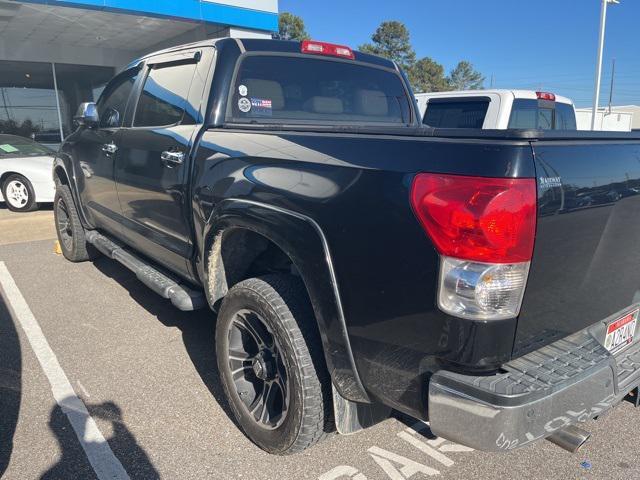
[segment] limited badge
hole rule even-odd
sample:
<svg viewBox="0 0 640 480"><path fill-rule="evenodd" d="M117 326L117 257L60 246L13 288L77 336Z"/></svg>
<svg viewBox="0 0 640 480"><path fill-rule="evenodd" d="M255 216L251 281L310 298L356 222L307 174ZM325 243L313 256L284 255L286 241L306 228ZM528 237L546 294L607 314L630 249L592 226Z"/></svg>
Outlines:
<svg viewBox="0 0 640 480"><path fill-rule="evenodd" d="M241 112L246 113L250 111L252 107L251 102L248 98L244 97L243 97L238 100L238 107Z"/></svg>
<svg viewBox="0 0 640 480"><path fill-rule="evenodd" d="M239 93L242 96L247 96L248 92L248 90L246 86L245 85L241 85L238 87Z"/></svg>

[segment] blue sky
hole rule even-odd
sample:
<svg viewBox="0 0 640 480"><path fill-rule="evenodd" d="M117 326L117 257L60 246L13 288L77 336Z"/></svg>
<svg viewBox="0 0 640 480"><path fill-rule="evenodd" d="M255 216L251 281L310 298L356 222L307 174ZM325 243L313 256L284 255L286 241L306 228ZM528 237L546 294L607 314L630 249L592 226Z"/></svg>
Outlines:
<svg viewBox="0 0 640 480"><path fill-rule="evenodd" d="M312 38L346 44L355 47L370 40L370 36L383 20L398 20L406 24L411 34L412 43L419 57L428 56L443 64L448 72L461 59L469 60L485 75L487 88L493 74L495 88L542 89L572 98L578 106L591 106L592 99L600 9L600 0L347 0L279 0L280 12L289 11L302 17ZM608 103L611 60L616 57L614 100L615 105L640 104L640 0L621 0L619 5L610 5L608 9L600 105Z"/></svg>

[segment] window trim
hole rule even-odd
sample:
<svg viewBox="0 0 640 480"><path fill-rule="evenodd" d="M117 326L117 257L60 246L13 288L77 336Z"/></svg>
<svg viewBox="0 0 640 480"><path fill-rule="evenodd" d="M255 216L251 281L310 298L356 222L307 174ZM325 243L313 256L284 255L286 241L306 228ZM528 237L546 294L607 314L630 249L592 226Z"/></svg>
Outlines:
<svg viewBox="0 0 640 480"><path fill-rule="evenodd" d="M190 85L184 100L188 102L189 96L193 83L193 79L197 69L197 65L203 56L201 50L193 50L191 51L185 51L173 52L169 54L163 54L153 57L145 59L143 68L144 72L139 85L135 93L135 102L131 110L127 123L126 128L131 129L147 129L170 128L180 126L184 119L186 108L182 108L182 117L176 122L171 124L148 126L135 125L136 116L147 80L154 67L167 68L171 68L176 65L191 64L196 65L192 75ZM159 61L153 61L155 57ZM192 54L190 57L184 55Z"/></svg>
<svg viewBox="0 0 640 480"><path fill-rule="evenodd" d="M225 114L223 125L229 124L236 128L240 128L244 125L253 125L258 124L274 126L283 125L324 126L350 126L361 125L387 127L385 126L404 127L415 126L419 117L416 113L414 104L413 95L409 89L407 84L397 68L390 68L357 60L343 59L338 57L312 56L308 54L285 52L257 51L249 51L241 54L236 60L226 100ZM246 121L232 116L233 100L235 93L235 86L240 68L246 58L255 56L301 58L355 65L382 70L394 75L400 80L408 105L409 118L407 122L361 122L328 120L320 122L314 120L274 119L261 118L259 122Z"/></svg>

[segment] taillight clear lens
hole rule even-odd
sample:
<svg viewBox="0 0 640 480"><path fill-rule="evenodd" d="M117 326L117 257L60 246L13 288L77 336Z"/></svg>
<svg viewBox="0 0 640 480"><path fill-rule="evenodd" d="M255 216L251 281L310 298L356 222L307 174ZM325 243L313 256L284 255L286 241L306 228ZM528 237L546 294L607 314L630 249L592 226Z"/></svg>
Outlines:
<svg viewBox="0 0 640 480"><path fill-rule="evenodd" d="M486 320L496 320L518 316L523 296L534 245L536 221L536 179L487 178L423 173L415 177L411 192L411 201L415 214L441 255L441 262L438 304L443 311L459 317Z"/></svg>
<svg viewBox="0 0 640 480"><path fill-rule="evenodd" d="M438 301L439 308L446 312L459 317L481 320L496 320L516 317L519 313L529 270L529 262L510 264L490 264L461 260L443 256L441 259L440 282Z"/></svg>

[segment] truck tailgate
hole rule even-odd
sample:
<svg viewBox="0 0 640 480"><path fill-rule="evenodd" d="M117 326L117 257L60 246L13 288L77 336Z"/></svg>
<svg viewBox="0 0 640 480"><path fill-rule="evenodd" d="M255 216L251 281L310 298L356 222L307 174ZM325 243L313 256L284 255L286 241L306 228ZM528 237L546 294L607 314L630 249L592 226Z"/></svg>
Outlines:
<svg viewBox="0 0 640 480"><path fill-rule="evenodd" d="M518 356L598 322L635 303L640 303L640 139L630 140L547 140L531 142L535 158L538 191L538 220L535 246L527 288L517 327L514 356Z"/></svg>

